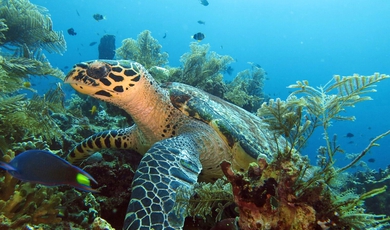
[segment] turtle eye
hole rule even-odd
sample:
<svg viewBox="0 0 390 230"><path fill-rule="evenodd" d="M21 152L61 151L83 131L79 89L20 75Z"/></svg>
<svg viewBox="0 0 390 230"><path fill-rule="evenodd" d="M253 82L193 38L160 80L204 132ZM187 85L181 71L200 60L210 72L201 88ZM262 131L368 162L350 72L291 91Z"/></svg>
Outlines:
<svg viewBox="0 0 390 230"><path fill-rule="evenodd" d="M105 78L111 70L111 67L105 63L97 61L89 65L88 70L87 68L87 73L91 78L98 79Z"/></svg>

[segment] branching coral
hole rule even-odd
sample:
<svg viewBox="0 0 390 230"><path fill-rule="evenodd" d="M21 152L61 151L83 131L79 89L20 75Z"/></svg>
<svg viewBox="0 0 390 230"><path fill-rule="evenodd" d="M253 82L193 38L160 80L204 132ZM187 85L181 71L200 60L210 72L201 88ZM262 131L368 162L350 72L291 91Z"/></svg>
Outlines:
<svg viewBox="0 0 390 230"><path fill-rule="evenodd" d="M63 106L64 95L59 85L57 88L49 91L42 97L36 95L30 100L25 100L22 94L20 95L12 97L0 97L0 108L1 118L0 125L1 123L0 135L6 136L9 139L14 139L14 141L21 141L31 135L35 136L42 135L49 143L53 139L58 138L62 136L62 132L56 124L51 116L51 112L64 112L64 104Z"/></svg>
<svg viewBox="0 0 390 230"><path fill-rule="evenodd" d="M191 51L182 55L181 60L183 64L183 68L174 68L170 69L170 77L169 81L174 81L184 83L204 90L212 94L219 96L223 96L226 87L222 81L223 77L222 73L227 69L229 64L233 62L233 58L229 56L225 55L219 55L214 52L209 52L209 45L200 45L197 43L191 43L190 47Z"/></svg>
<svg viewBox="0 0 390 230"><path fill-rule="evenodd" d="M318 126L323 128L326 145L319 148L320 160L317 168L307 165L302 165L300 169L300 179L294 183L294 193L298 201L306 200L312 205L317 204L317 217L321 223L329 219L331 224L341 226L351 226L357 228L364 228L376 226L382 226L382 222L389 221L381 215L365 214L362 205L363 201L372 195L376 195L383 192L386 188L375 189L359 196L349 196L350 199L340 200L341 188L335 182L340 177L342 172L352 166L367 153L370 148L377 145L376 141L390 134L390 130L373 139L371 143L349 164L339 169L333 166L335 154L341 151L334 138L329 138L328 129L333 120L354 120L354 117L344 117L339 114L348 107L352 107L359 102L370 100L370 96L361 96L364 94L375 91L372 87L380 81L390 77L386 75L375 74L371 76L363 76L355 75L347 77L334 76L334 83L330 82L324 87L315 88L310 86L307 80L288 87L298 89L292 93L285 102L278 99L262 105L262 108L258 110L258 115L263 117L273 131L289 140L292 148L301 149ZM305 95L299 99L295 96L301 93ZM316 194L321 194L323 198L321 200ZM331 193L328 187L333 188ZM333 90L337 93L332 94Z"/></svg>
<svg viewBox="0 0 390 230"><path fill-rule="evenodd" d="M233 80L233 81L227 84L227 91L224 95L224 99L229 101L252 112L256 112L256 111L260 106L267 96L263 93L263 86L265 78L265 72L262 68L255 64L251 63L251 69L247 69L238 73L236 77Z"/></svg>
<svg viewBox="0 0 390 230"><path fill-rule="evenodd" d="M56 68L52 68L50 64L46 59L43 53L41 53L39 49L36 53L31 51L26 46L20 47L22 48L17 49L13 56L0 56L0 93L11 93L16 91L20 89L27 89L32 90L24 84L31 75L38 76L45 76L49 75L57 77L60 79L64 79L64 75L62 71Z"/></svg>
<svg viewBox="0 0 390 230"><path fill-rule="evenodd" d="M168 63L168 54L165 52L161 53L160 51L162 47L155 38L151 37L151 31L145 30L139 34L136 40L130 38L122 41L122 46L116 50L116 54L119 59L124 59L133 60L138 62L142 64L146 69L150 69L154 66L161 66Z"/></svg>
<svg viewBox="0 0 390 230"><path fill-rule="evenodd" d="M0 2L0 45L5 47L9 50L13 50L14 54L6 53L1 53L0 58L0 93L11 93L22 88L29 88L22 85L30 75L41 76L51 75L62 79L65 75L58 69L54 69L46 59L45 55L42 53L42 49L52 52L61 53L65 51L66 47L65 41L62 33L53 31L51 20L45 8L36 6L25 0L19 0L11 1L5 0Z"/></svg>
<svg viewBox="0 0 390 230"><path fill-rule="evenodd" d="M371 76L361 76L357 75L342 78L336 76L333 83L328 83L325 87L313 88L305 80L289 87L299 89L290 95L286 101L278 99L264 103L258 111L258 115L262 116L275 136L275 140L281 136L289 141L279 146L278 151L271 162L266 162L263 158L251 164L247 172L243 173L233 171L229 162L222 162L221 167L225 175L232 186L234 201L239 210L239 223L240 229L365 229L374 228L379 229L389 225L390 218L384 215L367 213L364 207L364 200L385 192L387 187L372 188L358 195L354 190L344 190L345 175L344 171L358 162L372 147L376 146L379 139L389 135L390 130L373 139L369 145L348 164L344 167L338 168L334 167L334 157L336 153L341 151L334 138L329 138L327 130L332 120L353 120L353 117L342 117L339 113L359 102L372 99L362 94L376 91L371 88L379 81L389 78L388 75L375 74ZM319 148L322 157L317 166L311 166L308 159L300 155L297 150L302 150L317 127L323 127L326 145ZM197 208L190 204L189 208L198 210L203 215L203 210L208 210L210 203L205 206L200 201ZM298 93L304 93L303 97L297 98ZM192 216L196 213L186 212ZM337 93L332 94L333 90Z"/></svg>
<svg viewBox="0 0 390 230"><path fill-rule="evenodd" d="M27 0L4 0L0 2L0 18L4 19L7 29L0 32L3 34L2 45L8 45L19 47L25 45L31 49L34 50L42 48L50 52L63 53L66 49L66 43L63 34L60 32L53 31L53 25L46 8L37 6L31 3ZM0 28L5 28L2 25Z"/></svg>
<svg viewBox="0 0 390 230"><path fill-rule="evenodd" d="M221 220L222 214L225 208L226 207L233 203L233 197L231 191L231 185L227 183L223 180L219 179L213 184L203 182L196 184L193 190L187 190L181 186L178 190L177 193L175 206L175 210L179 211L179 210L183 209L186 216L201 216L205 220L207 215L211 215L213 211L217 210L218 212L216 217L216 221ZM196 198L190 196L195 193L196 194ZM189 201L187 197L191 197Z"/></svg>
<svg viewBox="0 0 390 230"><path fill-rule="evenodd" d="M4 46L9 50L13 50L14 54L6 53L0 53L0 118L0 135L8 138L8 140L19 141L29 135L43 135L49 142L52 138L61 136L60 132L50 115L51 112L60 111L63 107L62 102L58 97L63 97L62 91L58 90L50 91L46 94L46 98L41 98L37 96L30 100L25 98L21 95L15 95L15 92L20 89L27 89L33 91L35 90L29 87L32 85L27 81L31 75L38 76L45 76L50 75L62 79L65 75L58 69L52 68L42 51L42 48L50 52L62 53L66 48L65 41L61 33L52 30L52 23L50 18L47 13L45 8L36 6L25 0L10 1L6 0L0 2L0 18L4 18L0 22L0 45ZM53 97L57 97L55 101Z"/></svg>

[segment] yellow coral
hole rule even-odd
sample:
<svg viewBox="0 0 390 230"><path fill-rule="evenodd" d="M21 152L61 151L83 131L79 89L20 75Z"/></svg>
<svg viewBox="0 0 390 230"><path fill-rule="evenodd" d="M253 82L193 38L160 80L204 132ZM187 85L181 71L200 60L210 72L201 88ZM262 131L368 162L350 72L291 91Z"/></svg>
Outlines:
<svg viewBox="0 0 390 230"><path fill-rule="evenodd" d="M34 185L30 183L21 183L16 179L7 173L0 179L0 229L13 229L20 228L29 224L39 224L44 223L49 224L58 223L62 220L57 216L59 212L58 207L60 206L63 194L57 191L57 188L50 188ZM14 156L14 151L6 151L6 155L2 159L8 163Z"/></svg>

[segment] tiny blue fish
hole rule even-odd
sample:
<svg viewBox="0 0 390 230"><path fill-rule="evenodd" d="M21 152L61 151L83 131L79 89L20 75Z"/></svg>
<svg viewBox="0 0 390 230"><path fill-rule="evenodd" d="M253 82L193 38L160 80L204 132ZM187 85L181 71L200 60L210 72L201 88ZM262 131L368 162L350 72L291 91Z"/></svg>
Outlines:
<svg viewBox="0 0 390 230"><path fill-rule="evenodd" d="M25 181L42 184L47 186L68 185L72 186L78 189L90 192L98 192L98 191L90 187L90 183L91 179L95 184L97 184L96 180L90 175L78 167L72 165L63 159L50 152L41 150L28 150L18 155L8 163L0 162L0 167L6 170L14 177L20 180Z"/></svg>

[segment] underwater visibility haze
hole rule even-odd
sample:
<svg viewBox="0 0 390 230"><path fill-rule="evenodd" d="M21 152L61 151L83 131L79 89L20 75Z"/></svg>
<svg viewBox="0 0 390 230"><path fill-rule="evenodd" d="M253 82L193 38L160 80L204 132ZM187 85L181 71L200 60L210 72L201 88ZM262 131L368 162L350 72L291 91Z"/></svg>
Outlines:
<svg viewBox="0 0 390 230"><path fill-rule="evenodd" d="M0 2L0 202L0 229L306 229L390 229L389 193L390 177L390 127L388 98L390 94L390 23L390 2L385 0L367 1L341 1L185 0L130 1L126 0L71 0L67 1L31 0L5 0Z"/></svg>

